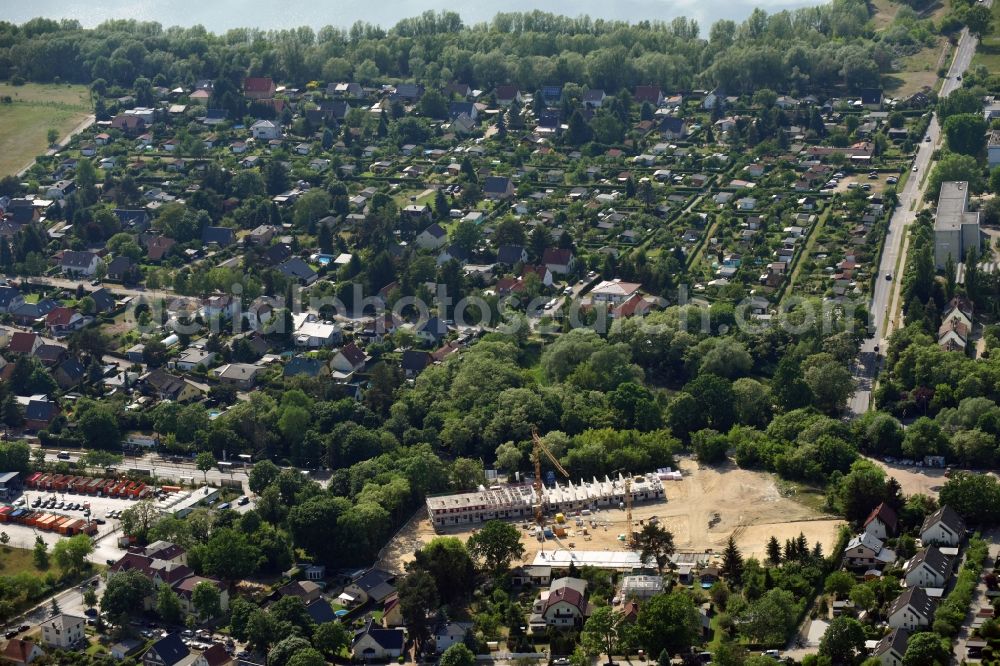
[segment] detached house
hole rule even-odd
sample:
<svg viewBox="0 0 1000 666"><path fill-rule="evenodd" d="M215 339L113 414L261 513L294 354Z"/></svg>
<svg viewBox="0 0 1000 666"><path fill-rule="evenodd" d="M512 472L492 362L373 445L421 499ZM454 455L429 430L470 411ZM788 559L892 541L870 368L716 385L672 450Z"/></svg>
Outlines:
<svg viewBox="0 0 1000 666"><path fill-rule="evenodd" d="M0 286L0 312L5 313L17 308L25 302L23 296L16 287L8 286Z"/></svg>
<svg viewBox="0 0 1000 666"><path fill-rule="evenodd" d="M16 666L20 666L33 663L35 660L45 656L45 652L32 641L15 638L9 641L2 654L2 662Z"/></svg>
<svg viewBox="0 0 1000 666"><path fill-rule="evenodd" d="M659 86L648 86L636 86L633 98L637 105L641 105L648 102L654 107L658 107L662 105L664 101L664 97Z"/></svg>
<svg viewBox="0 0 1000 666"><path fill-rule="evenodd" d="M564 275L570 273L573 269L575 265L575 259L571 250L564 248L548 248L544 251L542 262L549 271L553 274L560 274Z"/></svg>
<svg viewBox="0 0 1000 666"><path fill-rule="evenodd" d="M896 558L895 552L885 547L881 540L868 533L861 533L850 540L844 552L845 564L852 568L861 568L880 567L894 562Z"/></svg>
<svg viewBox="0 0 1000 666"><path fill-rule="evenodd" d="M37 334L33 333L19 331L15 331L10 337L8 348L11 353L22 355L32 355L38 348L42 346L42 340Z"/></svg>
<svg viewBox="0 0 1000 666"><path fill-rule="evenodd" d="M515 191L512 183L509 178L497 176L490 176L485 179L483 190L484 197L491 200L503 200L513 198Z"/></svg>
<svg viewBox="0 0 1000 666"><path fill-rule="evenodd" d="M211 375L223 383L230 384L241 390L249 390L253 388L256 383L257 376L263 371L262 367L255 365L243 363L230 363L211 370Z"/></svg>
<svg viewBox="0 0 1000 666"><path fill-rule="evenodd" d="M420 248L430 250L437 249L443 246L448 240L447 233L439 224L434 223L422 231L416 238L416 243Z"/></svg>
<svg viewBox="0 0 1000 666"><path fill-rule="evenodd" d="M344 346L333 358L330 362L333 378L338 379L348 379L357 371L362 369L365 365L367 358L364 352L352 342Z"/></svg>
<svg viewBox="0 0 1000 666"><path fill-rule="evenodd" d="M190 651L178 634L170 634L157 641L147 650L142 659L142 666L177 666L188 661Z"/></svg>
<svg viewBox="0 0 1000 666"><path fill-rule="evenodd" d="M898 524L898 520L895 511L883 502L878 505L872 512L866 520L864 524L864 532L873 536L880 540L884 540L896 534Z"/></svg>
<svg viewBox="0 0 1000 666"><path fill-rule="evenodd" d="M276 86L270 77L247 77L244 81L244 94L248 99L257 100L269 99L273 98L276 90Z"/></svg>
<svg viewBox="0 0 1000 666"><path fill-rule="evenodd" d="M379 569L370 569L344 588L344 593L352 597L357 603L362 604L370 602L377 604L383 602L397 591L394 586L395 574Z"/></svg>
<svg viewBox="0 0 1000 666"><path fill-rule="evenodd" d="M904 577L908 587L935 588L943 588L950 577L952 570L950 558L946 557L937 546L929 546L915 554L906 565L904 569Z"/></svg>
<svg viewBox="0 0 1000 666"><path fill-rule="evenodd" d="M74 276L92 276L96 271L99 259L95 253L86 251L74 251L68 250L63 253L61 264L61 270L63 274Z"/></svg>
<svg viewBox="0 0 1000 666"><path fill-rule="evenodd" d="M383 628L376 625L372 619L364 628L356 632L351 645L351 653L353 658L367 661L382 661L399 658L402 654L405 643L405 631L400 628Z"/></svg>
<svg viewBox="0 0 1000 666"><path fill-rule="evenodd" d="M871 655L880 661L882 666L902 666L908 643L909 633L905 628L897 628L880 640Z"/></svg>
<svg viewBox="0 0 1000 666"><path fill-rule="evenodd" d="M65 306L60 306L49 312L45 317L46 325L53 336L61 336L80 329L84 324L84 317L78 312Z"/></svg>
<svg viewBox="0 0 1000 666"><path fill-rule="evenodd" d="M280 126L272 121L268 120L259 120L252 124L250 128L252 136L258 140L268 141L282 138L282 132Z"/></svg>
<svg viewBox="0 0 1000 666"><path fill-rule="evenodd" d="M207 246L210 245L216 245L221 248L230 246L236 241L235 234L233 228L213 226L207 226L202 232L202 243Z"/></svg>
<svg viewBox="0 0 1000 666"><path fill-rule="evenodd" d="M436 653L442 653L453 645L464 642L466 637L473 629L473 624L469 622L459 622L453 621L440 624L434 631L433 637Z"/></svg>
<svg viewBox="0 0 1000 666"><path fill-rule="evenodd" d="M660 122L659 129L661 136L665 139L680 139L686 137L688 132L687 124L685 120L677 117L667 116Z"/></svg>
<svg viewBox="0 0 1000 666"><path fill-rule="evenodd" d="M497 251L497 262L501 264L512 266L518 263L523 263L528 261L528 254L525 248L519 245L501 245Z"/></svg>
<svg viewBox="0 0 1000 666"><path fill-rule="evenodd" d="M950 507L945 505L926 518L921 526L920 537L923 544L934 544L948 546L958 546L964 539L966 530L964 520Z"/></svg>
<svg viewBox="0 0 1000 666"><path fill-rule="evenodd" d="M585 598L587 584L585 580L574 578L564 577L553 581L548 591L541 594L539 599L535 603L529 623L534 631L544 631L546 627L580 627L589 614L588 604Z"/></svg>
<svg viewBox="0 0 1000 666"><path fill-rule="evenodd" d="M501 85L496 87L495 94L497 104L501 106L508 106L517 101L519 104L523 101L521 95L517 86L511 85Z"/></svg>
<svg viewBox="0 0 1000 666"><path fill-rule="evenodd" d="M317 280L318 275L309 264L299 257L294 256L281 263L276 269L288 278L299 282L304 285L309 285Z"/></svg>
<svg viewBox="0 0 1000 666"><path fill-rule="evenodd" d="M934 603L921 587L913 587L905 590L893 601L888 614L888 625L894 629L903 628L911 631L930 625L934 614Z"/></svg>
<svg viewBox="0 0 1000 666"><path fill-rule="evenodd" d="M85 638L84 629L86 625L85 618L62 613L47 620L41 625L42 633L42 641L45 646L60 649L69 649Z"/></svg>

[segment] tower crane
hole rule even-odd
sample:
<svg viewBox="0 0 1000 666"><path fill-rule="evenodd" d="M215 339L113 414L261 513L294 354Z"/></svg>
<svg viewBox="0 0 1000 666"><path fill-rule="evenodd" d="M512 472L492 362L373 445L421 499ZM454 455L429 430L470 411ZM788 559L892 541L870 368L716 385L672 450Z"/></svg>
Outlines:
<svg viewBox="0 0 1000 666"><path fill-rule="evenodd" d="M535 521L540 526L544 526L543 504L542 493L543 487L541 473L541 456L543 453L546 457L559 472L568 479L570 475L560 463L554 455L544 444L538 434L536 428L532 428L532 433L533 447L532 454L535 476L534 487L536 503L534 507L535 511Z"/></svg>
<svg viewBox="0 0 1000 666"><path fill-rule="evenodd" d="M634 544L635 540L635 535L633 531L632 510L632 498L631 489L632 479L631 474L626 476L624 485L626 513L626 543L630 546Z"/></svg>

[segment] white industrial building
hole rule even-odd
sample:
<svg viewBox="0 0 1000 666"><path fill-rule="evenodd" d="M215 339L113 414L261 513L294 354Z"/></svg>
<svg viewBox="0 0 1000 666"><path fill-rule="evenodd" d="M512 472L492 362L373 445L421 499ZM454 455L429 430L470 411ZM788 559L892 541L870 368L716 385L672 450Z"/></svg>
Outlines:
<svg viewBox="0 0 1000 666"><path fill-rule="evenodd" d="M935 250L935 264L937 269L945 269L949 257L956 264L963 262L968 251L973 248L980 252L980 231L979 212L969 212L968 207L969 186L967 182L950 181L942 183L937 208L934 228Z"/></svg>
<svg viewBox="0 0 1000 666"><path fill-rule="evenodd" d="M532 517L537 503L534 487L530 485L497 486L473 492L427 498L428 513L434 528L481 522L496 519L522 519ZM542 489L542 511L554 513L559 512L566 513L611 506L618 506L625 501L625 477L620 475L614 479L606 476L602 481L596 478L589 482L558 484ZM634 503L664 499L663 481L655 474L632 476L630 493Z"/></svg>

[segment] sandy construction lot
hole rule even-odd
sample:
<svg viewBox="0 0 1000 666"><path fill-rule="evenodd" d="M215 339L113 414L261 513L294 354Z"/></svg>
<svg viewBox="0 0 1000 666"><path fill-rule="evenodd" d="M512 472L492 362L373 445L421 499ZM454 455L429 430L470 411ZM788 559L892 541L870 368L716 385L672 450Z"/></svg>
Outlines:
<svg viewBox="0 0 1000 666"><path fill-rule="evenodd" d="M944 475L945 470L938 468L920 468L913 466L906 466L895 464L889 464L876 458L867 458L872 462L885 470L887 474L898 481L904 494L908 495L920 493L931 497L936 498L941 488L947 481Z"/></svg>
<svg viewBox="0 0 1000 666"><path fill-rule="evenodd" d="M771 474L740 469L732 465L717 467L700 467L694 459L686 458L678 463L685 476L682 481L665 482L667 502L636 504L633 509L634 527L654 516L673 533L678 552L719 552L733 532L745 556L764 557L767 542L773 534L781 543L804 532L810 544L819 541L827 553L836 541L838 528L843 521L821 514L781 494ZM571 521L568 535L555 545L551 539L543 545L523 530L522 541L525 546L524 563L531 563L541 546L550 552L554 545L581 550L618 550L626 548L617 537L625 532L625 511L618 509L600 510L587 519L587 535ZM413 552L438 535L430 525L425 511L421 511L403 528L384 550L380 565L399 572L412 559ZM445 530L439 534L467 539L478 526L471 525ZM711 528L709 522L717 512L719 519ZM590 527L591 519L597 522L597 528Z"/></svg>

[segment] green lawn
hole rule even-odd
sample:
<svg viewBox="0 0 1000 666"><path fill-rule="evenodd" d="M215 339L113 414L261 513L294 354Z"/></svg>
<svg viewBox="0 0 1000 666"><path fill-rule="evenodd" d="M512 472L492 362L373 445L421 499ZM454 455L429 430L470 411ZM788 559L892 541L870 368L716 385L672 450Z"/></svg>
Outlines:
<svg viewBox="0 0 1000 666"><path fill-rule="evenodd" d="M972 70L980 66L984 66L991 72L1000 71L1000 34L995 33L982 39L973 58L971 66ZM994 2L992 6L993 20L994 25L997 25L1000 20L1000 2Z"/></svg>
<svg viewBox="0 0 1000 666"><path fill-rule="evenodd" d="M11 576L23 573L28 573L34 575L43 575L49 572L59 575L60 571L57 565L53 562L51 562L49 569L43 571L36 568L34 564L33 555L33 551L25 549L9 547L0 547L0 575L5 576Z"/></svg>
<svg viewBox="0 0 1000 666"><path fill-rule="evenodd" d="M4 82L0 87L0 99L11 98L12 102L0 104L0 176L12 175L23 168L36 156L45 152L48 146L47 133L50 128L56 129L60 141L89 114L90 108L87 90L84 86L29 84L17 87Z"/></svg>

